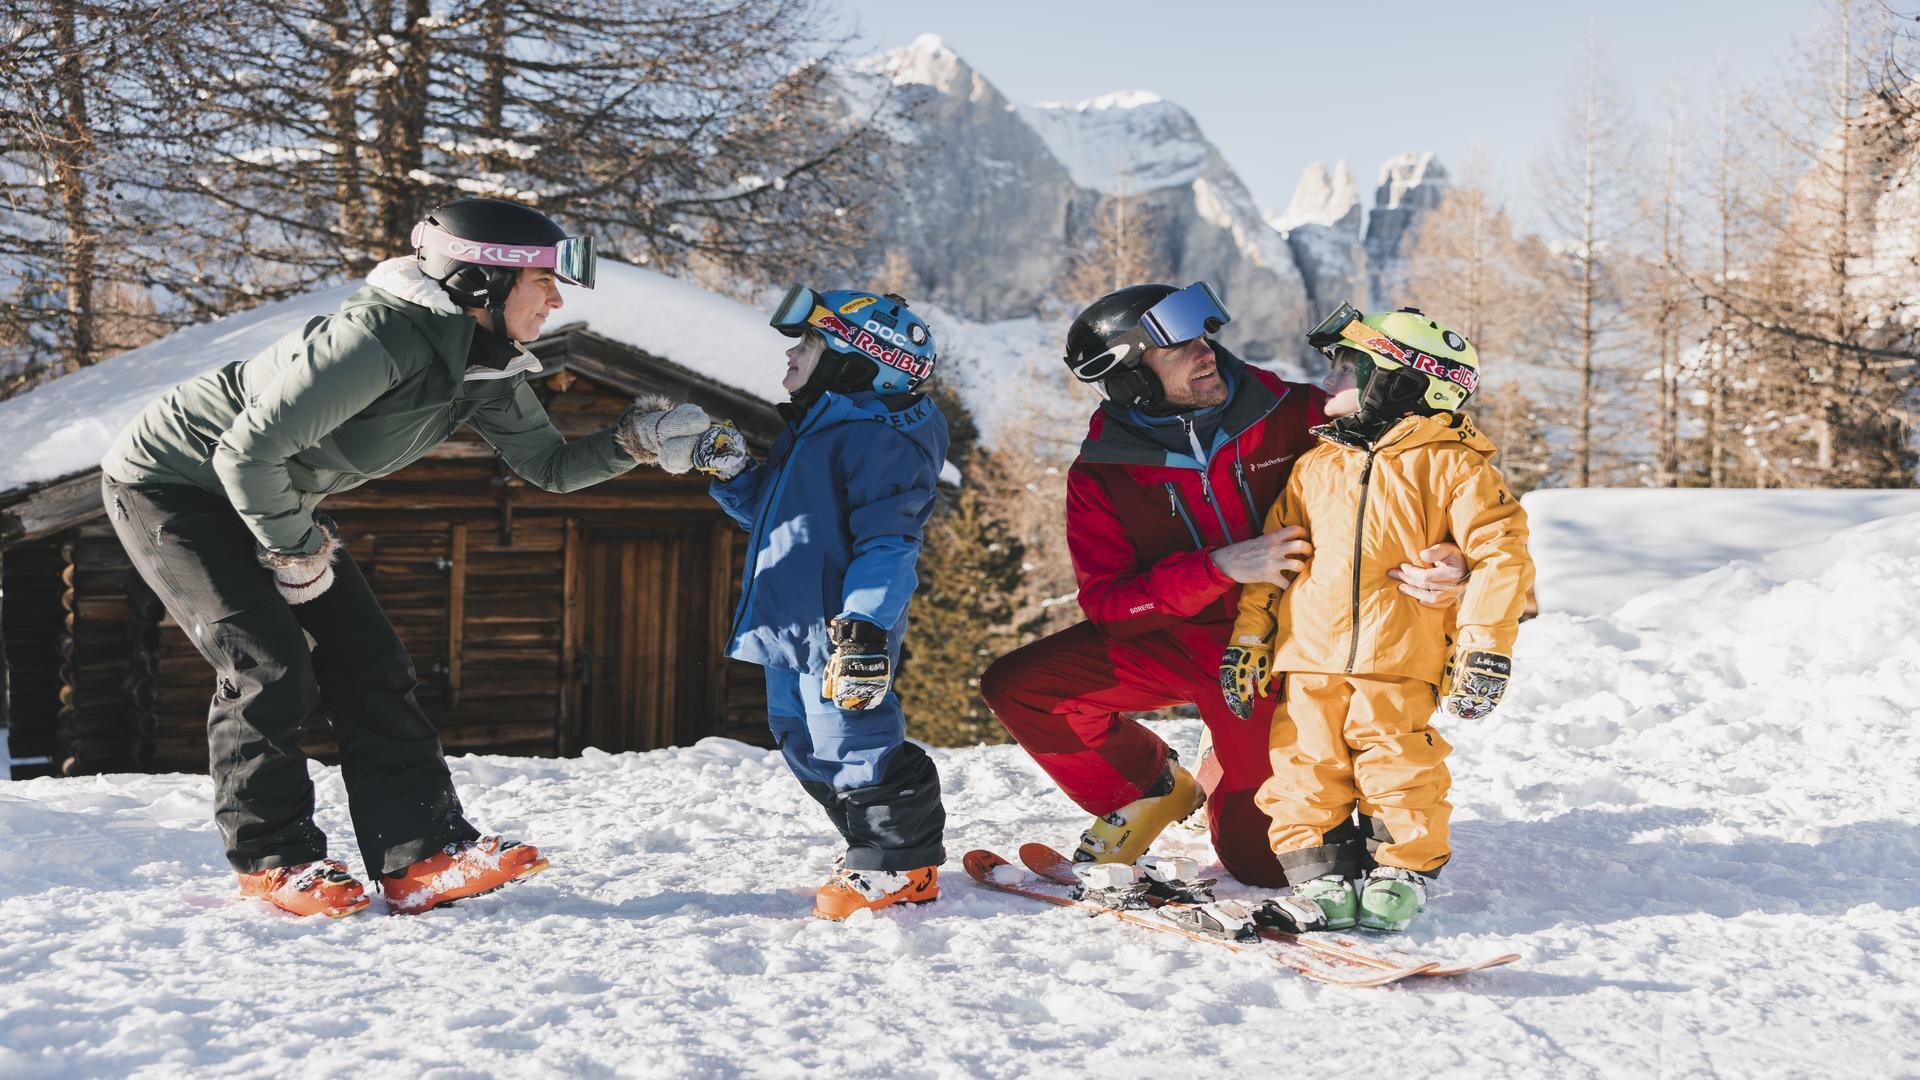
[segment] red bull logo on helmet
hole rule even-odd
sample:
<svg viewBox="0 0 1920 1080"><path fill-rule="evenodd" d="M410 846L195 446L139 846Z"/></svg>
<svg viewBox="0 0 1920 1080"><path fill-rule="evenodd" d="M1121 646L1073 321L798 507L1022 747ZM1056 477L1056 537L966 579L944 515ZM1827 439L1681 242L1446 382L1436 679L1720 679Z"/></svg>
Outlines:
<svg viewBox="0 0 1920 1080"><path fill-rule="evenodd" d="M1471 393L1477 389L1477 372L1464 365L1441 360L1419 351L1407 348L1382 335L1377 335L1365 341L1368 347L1425 374L1452 382Z"/></svg>
<svg viewBox="0 0 1920 1080"><path fill-rule="evenodd" d="M925 379L931 375L934 362L914 355L902 347L885 345L875 334L866 329L857 330L836 315L822 308L816 308L810 323L824 332L830 334L847 346L863 353L875 360L900 370L917 379ZM866 326L877 327L870 319Z"/></svg>

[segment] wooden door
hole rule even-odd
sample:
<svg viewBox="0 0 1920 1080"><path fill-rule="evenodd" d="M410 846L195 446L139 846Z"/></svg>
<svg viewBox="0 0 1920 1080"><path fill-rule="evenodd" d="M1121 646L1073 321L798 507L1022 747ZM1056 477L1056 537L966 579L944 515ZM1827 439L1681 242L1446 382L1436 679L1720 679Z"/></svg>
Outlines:
<svg viewBox="0 0 1920 1080"><path fill-rule="evenodd" d="M716 543L716 530L710 522L697 520L644 527L581 530L578 543L572 674L575 709L571 709L569 750L592 746L612 752L688 744L710 733L722 702L724 661L717 646L731 618L724 581L732 560L727 545Z"/></svg>

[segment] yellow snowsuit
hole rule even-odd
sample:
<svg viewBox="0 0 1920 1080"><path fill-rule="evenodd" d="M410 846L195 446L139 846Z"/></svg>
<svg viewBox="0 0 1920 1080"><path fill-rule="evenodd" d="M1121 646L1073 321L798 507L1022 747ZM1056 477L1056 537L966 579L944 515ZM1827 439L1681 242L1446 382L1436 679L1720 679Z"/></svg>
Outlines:
<svg viewBox="0 0 1920 1080"><path fill-rule="evenodd" d="M1315 429L1324 442L1301 457L1263 525L1268 533L1292 524L1306 527L1315 552L1306 570L1285 591L1261 583L1244 587L1232 643L1276 645L1271 671L1285 673L1284 710L1276 711L1269 741L1273 772L1255 798L1270 818L1271 846L1295 883L1332 872L1359 873L1362 839L1378 863L1431 874L1449 859L1447 742L1428 725L1446 663L1456 650L1479 649L1510 655L1532 576L1525 515L1489 459L1496 448L1463 413L1446 413L1398 420L1368 449L1336 440L1326 428ZM1471 577L1456 609L1434 610L1401 593L1386 572L1449 537L1463 550ZM1359 829L1348 822L1356 803L1363 818Z"/></svg>

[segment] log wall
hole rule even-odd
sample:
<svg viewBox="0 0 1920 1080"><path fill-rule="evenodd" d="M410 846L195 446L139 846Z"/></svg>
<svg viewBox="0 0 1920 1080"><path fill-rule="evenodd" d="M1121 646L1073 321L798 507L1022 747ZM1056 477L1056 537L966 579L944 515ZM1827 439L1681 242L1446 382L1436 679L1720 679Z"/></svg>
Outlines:
<svg viewBox="0 0 1920 1080"><path fill-rule="evenodd" d="M421 702L449 751L549 755L596 745L609 750L645 749L719 734L768 745L760 670L718 656L739 587L744 538L712 503L701 479L673 477L647 466L596 487L565 495L542 492L507 473L487 444L466 430L421 461L388 478L328 499L325 505L415 662ZM57 741L68 772L206 770L205 714L214 679L208 666L134 573L104 518L7 552L6 642L14 664L15 752L24 755ZM562 371L542 388L555 424L571 439L611 423L630 398ZM582 687L581 657L597 657L599 685L625 683L630 697L616 711ZM628 559L626 573L589 572L593 561L622 546L653 552L649 567ZM308 720L305 748L325 761L338 751L323 715ZM625 612L620 619L586 617L592 612ZM598 704L591 727L582 704Z"/></svg>

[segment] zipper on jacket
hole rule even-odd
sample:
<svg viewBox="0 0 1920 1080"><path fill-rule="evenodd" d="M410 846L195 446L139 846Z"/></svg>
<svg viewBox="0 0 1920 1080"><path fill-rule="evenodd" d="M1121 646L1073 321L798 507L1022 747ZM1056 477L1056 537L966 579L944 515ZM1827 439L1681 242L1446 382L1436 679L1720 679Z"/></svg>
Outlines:
<svg viewBox="0 0 1920 1080"><path fill-rule="evenodd" d="M1197 528L1183 505L1178 501L1176 485L1169 480L1164 485L1168 493L1172 512L1185 524L1193 541L1196 550L1204 550L1206 545Z"/></svg>
<svg viewBox="0 0 1920 1080"><path fill-rule="evenodd" d="M1351 638L1349 656L1345 669L1345 673L1352 673L1357 657L1358 638L1360 629L1361 571L1365 515L1368 496L1371 470L1376 450L1368 450L1360 482L1360 497L1356 514L1351 601Z"/></svg>
<svg viewBox="0 0 1920 1080"><path fill-rule="evenodd" d="M1225 543L1231 544L1236 540L1214 496L1210 481L1210 455L1202 449L1195 427L1190 417L1182 416L1180 421L1187 434L1196 459L1200 465L1200 475L1203 497L1215 514L1216 520L1221 526ZM1253 531L1257 535L1257 522Z"/></svg>
<svg viewBox="0 0 1920 1080"><path fill-rule="evenodd" d="M1235 478L1248 508L1250 526L1254 535L1258 536L1265 518L1257 509L1243 469L1243 458L1237 453L1233 462Z"/></svg>

